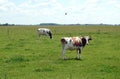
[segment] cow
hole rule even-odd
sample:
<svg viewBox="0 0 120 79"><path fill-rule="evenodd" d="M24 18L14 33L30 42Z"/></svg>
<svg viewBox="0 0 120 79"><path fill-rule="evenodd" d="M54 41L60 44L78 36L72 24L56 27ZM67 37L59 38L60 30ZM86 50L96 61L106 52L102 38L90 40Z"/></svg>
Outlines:
<svg viewBox="0 0 120 79"><path fill-rule="evenodd" d="M63 37L61 38L62 50L62 58L65 59L66 59L65 54L66 50L77 50L77 54L76 59L81 59L80 56L81 53L83 48L84 48L86 44L89 44L89 41L92 40L91 36L86 36L80 37L82 36L78 37L79 36L75 37Z"/></svg>
<svg viewBox="0 0 120 79"><path fill-rule="evenodd" d="M50 37L51 40L52 38L52 33L50 29L46 28L39 28L37 29L39 37L42 35L45 35Z"/></svg>

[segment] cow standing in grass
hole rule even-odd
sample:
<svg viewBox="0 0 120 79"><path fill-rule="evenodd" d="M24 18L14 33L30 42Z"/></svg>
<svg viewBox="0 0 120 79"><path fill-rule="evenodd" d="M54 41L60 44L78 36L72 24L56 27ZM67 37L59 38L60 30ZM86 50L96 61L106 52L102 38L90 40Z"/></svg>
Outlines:
<svg viewBox="0 0 120 79"><path fill-rule="evenodd" d="M39 28L37 29L39 37L42 35L45 35L50 37L51 40L52 38L52 31L51 33L50 29L44 28Z"/></svg>
<svg viewBox="0 0 120 79"><path fill-rule="evenodd" d="M77 54L76 58L79 59L80 59L80 55L82 51L83 47L85 47L86 44L89 44L89 40L92 40L90 36L85 36L83 37L65 37L61 38L62 50L62 58L65 59L66 59L65 54L65 52L68 48L68 50L77 50Z"/></svg>

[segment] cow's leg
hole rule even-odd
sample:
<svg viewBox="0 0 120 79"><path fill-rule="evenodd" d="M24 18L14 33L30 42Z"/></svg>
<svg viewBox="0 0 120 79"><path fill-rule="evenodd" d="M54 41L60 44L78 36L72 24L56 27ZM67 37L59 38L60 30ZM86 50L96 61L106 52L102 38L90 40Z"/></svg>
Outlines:
<svg viewBox="0 0 120 79"><path fill-rule="evenodd" d="M40 35L41 36L39 32L38 37L38 39L40 39Z"/></svg>
<svg viewBox="0 0 120 79"><path fill-rule="evenodd" d="M81 54L82 48L78 49L77 50L77 54L76 59L81 59Z"/></svg>
<svg viewBox="0 0 120 79"><path fill-rule="evenodd" d="M81 49L79 49L79 59L81 59Z"/></svg>
<svg viewBox="0 0 120 79"><path fill-rule="evenodd" d="M81 59L81 57L82 47L80 47L79 52L79 59Z"/></svg>
<svg viewBox="0 0 120 79"><path fill-rule="evenodd" d="M62 50L62 58L65 59L66 59L65 52L66 51L63 47Z"/></svg>
<svg viewBox="0 0 120 79"><path fill-rule="evenodd" d="M79 53L79 49L75 52L77 52L76 59L79 59L80 58Z"/></svg>

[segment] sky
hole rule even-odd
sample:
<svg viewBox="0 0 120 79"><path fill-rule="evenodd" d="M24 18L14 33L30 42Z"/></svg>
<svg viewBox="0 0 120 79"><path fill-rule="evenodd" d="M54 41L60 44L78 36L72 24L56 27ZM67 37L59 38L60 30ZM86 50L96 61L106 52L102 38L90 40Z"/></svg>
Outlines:
<svg viewBox="0 0 120 79"><path fill-rule="evenodd" d="M49 23L67 24L102 24L100 23L107 24L120 24L120 0L0 0L0 24L6 23L13 24L32 24Z"/></svg>

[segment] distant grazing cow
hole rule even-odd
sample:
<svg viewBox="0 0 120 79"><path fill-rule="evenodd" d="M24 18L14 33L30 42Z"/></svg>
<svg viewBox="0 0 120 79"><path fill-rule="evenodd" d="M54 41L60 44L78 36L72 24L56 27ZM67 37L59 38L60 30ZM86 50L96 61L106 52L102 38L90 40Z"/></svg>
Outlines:
<svg viewBox="0 0 120 79"><path fill-rule="evenodd" d="M44 28L39 28L37 29L39 37L42 35L45 35L50 37L51 40L52 38L52 31L51 33L50 29Z"/></svg>
<svg viewBox="0 0 120 79"><path fill-rule="evenodd" d="M62 58L65 59L66 59L65 54L65 52L68 48L68 50L77 50L77 54L76 58L79 59L80 59L80 55L82 51L83 47L85 47L86 44L89 44L89 40L92 40L90 36L85 36L83 37L65 37L61 38L62 50Z"/></svg>

